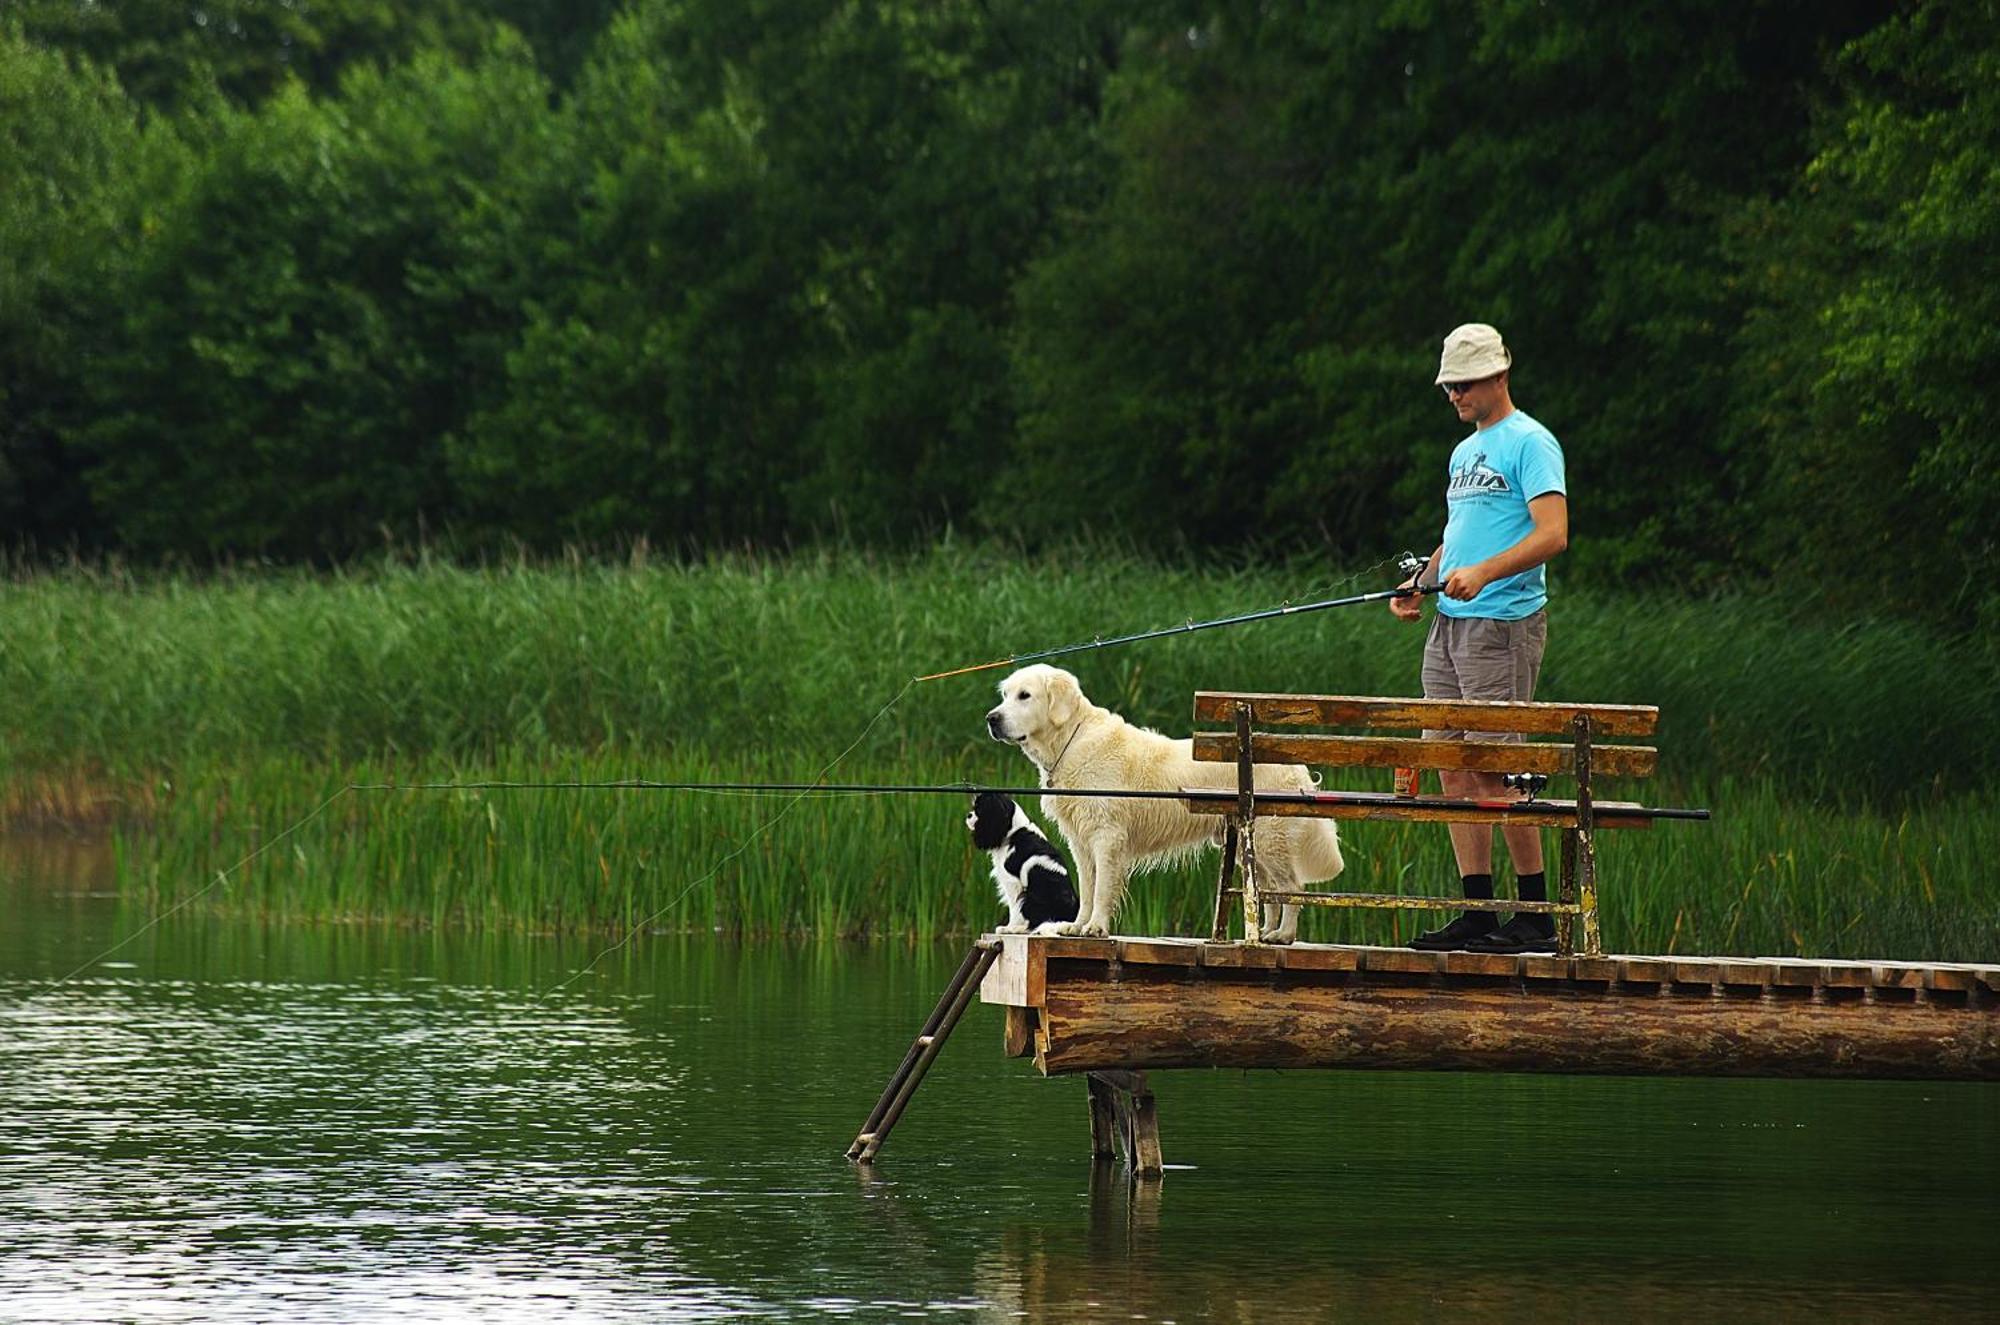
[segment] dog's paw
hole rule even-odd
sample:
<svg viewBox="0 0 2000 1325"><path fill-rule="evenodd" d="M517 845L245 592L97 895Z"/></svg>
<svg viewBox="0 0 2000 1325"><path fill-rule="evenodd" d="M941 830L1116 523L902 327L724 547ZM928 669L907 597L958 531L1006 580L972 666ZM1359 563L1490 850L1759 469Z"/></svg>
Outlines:
<svg viewBox="0 0 2000 1325"><path fill-rule="evenodd" d="M1067 932L1073 935L1081 937L1095 937L1099 938L1108 937L1108 927L1102 924L1078 922L1071 925Z"/></svg>
<svg viewBox="0 0 2000 1325"><path fill-rule="evenodd" d="M1263 942L1272 945L1289 945L1295 942L1296 934L1278 933L1272 933L1263 936Z"/></svg>
<svg viewBox="0 0 2000 1325"><path fill-rule="evenodd" d="M1032 934L1040 936L1058 936L1070 932L1070 926L1069 922L1053 921L1046 921L1028 931Z"/></svg>
<svg viewBox="0 0 2000 1325"><path fill-rule="evenodd" d="M1003 934L1016 934L1028 932L1029 927L1025 922L1004 924L996 927L993 932Z"/></svg>

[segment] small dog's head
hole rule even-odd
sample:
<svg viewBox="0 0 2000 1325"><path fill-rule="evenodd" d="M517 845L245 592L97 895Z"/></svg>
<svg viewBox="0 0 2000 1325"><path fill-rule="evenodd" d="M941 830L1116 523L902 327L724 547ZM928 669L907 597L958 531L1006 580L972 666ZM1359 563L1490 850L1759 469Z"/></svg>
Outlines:
<svg viewBox="0 0 2000 1325"><path fill-rule="evenodd" d="M986 726L994 739L1018 745L1037 738L1047 739L1073 722L1086 704L1077 678L1069 672L1046 664L1034 664L1015 671L999 684L1000 703L986 714Z"/></svg>
<svg viewBox="0 0 2000 1325"><path fill-rule="evenodd" d="M975 848L992 851L1004 843L1015 820L1017 805L1010 797L1000 792L982 792L974 797L965 821Z"/></svg>

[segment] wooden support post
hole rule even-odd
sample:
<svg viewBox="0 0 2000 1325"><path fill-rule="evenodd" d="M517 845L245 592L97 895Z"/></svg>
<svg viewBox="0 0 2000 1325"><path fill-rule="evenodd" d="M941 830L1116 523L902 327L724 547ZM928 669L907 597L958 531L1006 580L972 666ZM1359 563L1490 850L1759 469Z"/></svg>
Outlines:
<svg viewBox="0 0 2000 1325"><path fill-rule="evenodd" d="M1093 1159L1122 1158L1135 1178L1152 1179L1162 1176L1163 1162L1159 1139L1156 1101L1143 1072L1106 1070L1087 1073Z"/></svg>
<svg viewBox="0 0 2000 1325"><path fill-rule="evenodd" d="M1228 938L1228 917L1230 900L1240 891L1233 885L1239 837L1236 821L1232 818L1227 821L1218 878L1210 938L1212 942L1226 942Z"/></svg>
<svg viewBox="0 0 2000 1325"><path fill-rule="evenodd" d="M1086 1077L1091 1143L1091 1154L1094 1161L1109 1161L1117 1158L1115 1090L1095 1073L1088 1073Z"/></svg>
<svg viewBox="0 0 2000 1325"><path fill-rule="evenodd" d="M1145 1179L1158 1179L1163 1173L1164 1167L1159 1138L1156 1097L1149 1090L1127 1096L1129 1111L1124 1120L1124 1136L1128 1166L1135 1177Z"/></svg>
<svg viewBox="0 0 2000 1325"><path fill-rule="evenodd" d="M1007 1057L1028 1057L1034 1050L1037 1014L1034 1009L1006 1004L1004 1008L1003 1037L1003 1050Z"/></svg>
<svg viewBox="0 0 2000 1325"><path fill-rule="evenodd" d="M1250 944L1262 943L1261 899L1255 859L1254 834L1255 802L1255 767L1252 755L1251 709L1248 703L1238 702L1236 706L1236 734L1238 749L1238 801L1236 818L1239 826L1241 889L1244 906L1244 942Z"/></svg>
<svg viewBox="0 0 2000 1325"><path fill-rule="evenodd" d="M1575 742L1575 770L1577 782L1577 825L1575 834L1578 863L1578 898L1582 911L1584 956L1601 956L1601 939L1596 909L1596 876L1595 872L1593 795L1591 785L1591 745L1592 723L1588 714L1579 713L1574 720Z"/></svg>

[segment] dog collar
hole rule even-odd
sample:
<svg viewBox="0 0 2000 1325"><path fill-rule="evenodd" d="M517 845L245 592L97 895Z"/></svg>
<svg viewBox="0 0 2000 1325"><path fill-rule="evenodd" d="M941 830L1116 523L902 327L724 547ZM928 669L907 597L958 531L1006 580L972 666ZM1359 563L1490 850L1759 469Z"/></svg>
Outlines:
<svg viewBox="0 0 2000 1325"><path fill-rule="evenodd" d="M1042 773L1044 787L1053 789L1053 779L1057 770L1070 747L1081 731L1080 723L1072 732L1070 737L1066 742L1062 750L1048 768L1044 769Z"/></svg>

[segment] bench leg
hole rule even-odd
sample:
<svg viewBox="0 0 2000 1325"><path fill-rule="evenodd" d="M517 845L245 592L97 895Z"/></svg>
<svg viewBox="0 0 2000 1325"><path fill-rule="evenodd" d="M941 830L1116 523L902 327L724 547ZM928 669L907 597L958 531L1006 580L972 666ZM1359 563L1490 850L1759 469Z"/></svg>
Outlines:
<svg viewBox="0 0 2000 1325"><path fill-rule="evenodd" d="M1229 901L1238 890L1234 885L1239 834L1236 822L1232 818L1227 825L1220 864L1212 919L1211 942L1222 943L1228 940Z"/></svg>
<svg viewBox="0 0 2000 1325"><path fill-rule="evenodd" d="M1579 900L1582 908L1583 930L1583 953L1589 956L1600 956L1602 951L1597 909L1594 852L1591 831L1581 829L1578 833L1579 879Z"/></svg>
<svg viewBox="0 0 2000 1325"><path fill-rule="evenodd" d="M1244 905L1243 941L1247 944L1262 943L1261 897L1254 850L1255 788L1250 705L1238 702L1236 709L1238 784L1237 830L1240 849L1241 893Z"/></svg>
<svg viewBox="0 0 2000 1325"><path fill-rule="evenodd" d="M1253 823L1247 820L1242 828L1239 841L1241 886L1240 890L1244 905L1244 919L1243 942L1250 944L1263 943L1262 908L1261 890L1258 884L1255 857Z"/></svg>
<svg viewBox="0 0 2000 1325"><path fill-rule="evenodd" d="M1574 769L1577 782L1577 825L1574 832L1578 874L1578 898L1582 913L1584 953L1590 956L1601 956L1601 943L1596 912L1596 886L1594 848L1594 793L1592 783L1592 723L1588 714L1578 714L1574 721Z"/></svg>
<svg viewBox="0 0 2000 1325"><path fill-rule="evenodd" d="M1561 829L1558 900L1565 905L1573 905L1576 900L1576 835L1574 829ZM1568 912L1557 914L1557 950L1560 955L1573 955L1576 950L1576 916Z"/></svg>

